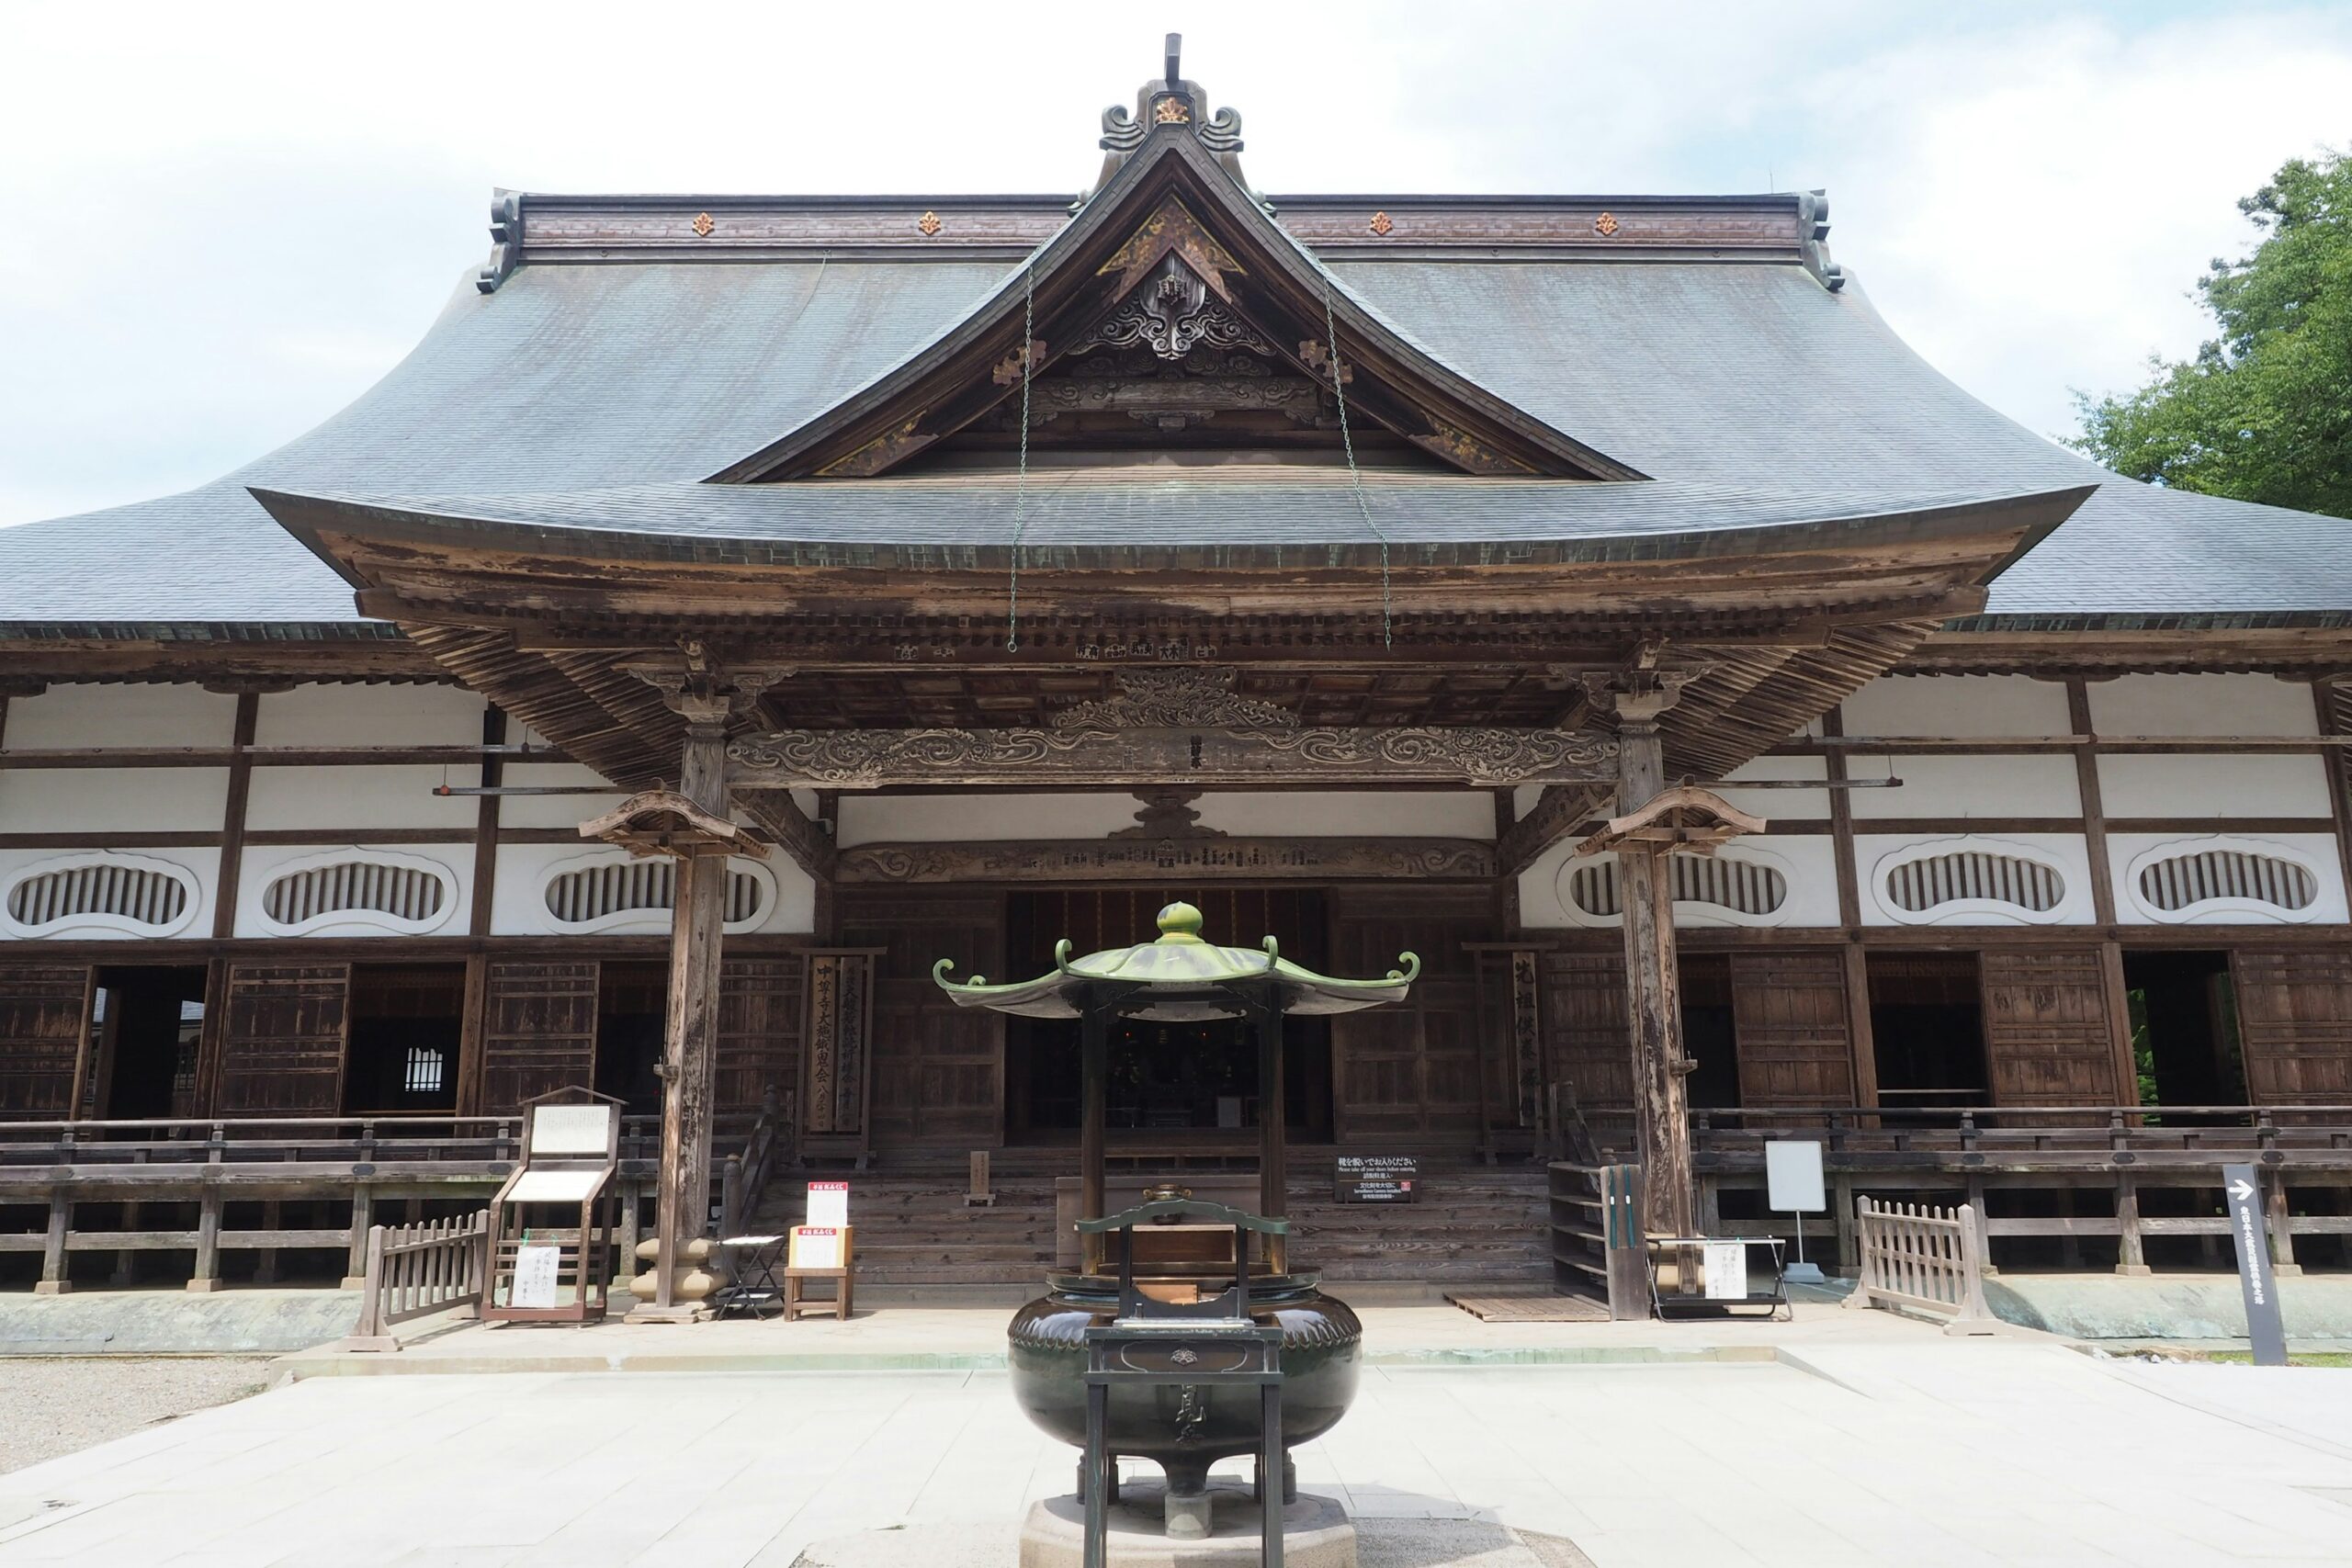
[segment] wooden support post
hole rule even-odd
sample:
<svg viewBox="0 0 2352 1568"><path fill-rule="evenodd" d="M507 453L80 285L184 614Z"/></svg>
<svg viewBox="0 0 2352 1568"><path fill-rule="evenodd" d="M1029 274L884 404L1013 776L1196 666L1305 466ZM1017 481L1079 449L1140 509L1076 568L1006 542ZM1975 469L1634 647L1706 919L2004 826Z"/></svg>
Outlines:
<svg viewBox="0 0 2352 1568"><path fill-rule="evenodd" d="M1985 1223L1989 1216L1985 1195L1985 1184L1981 1175L1972 1175L1967 1178L1967 1204L1978 1217L1980 1224ZM1989 1277L1998 1273L1992 1258L1987 1230L1983 1253L1983 1272Z"/></svg>
<svg viewBox="0 0 2352 1568"><path fill-rule="evenodd" d="M2153 1272L2145 1261L2144 1248L2135 1177L2126 1171L2116 1175L2115 1201L2120 1243L2118 1274L2128 1276L2144 1276Z"/></svg>
<svg viewBox="0 0 2352 1568"><path fill-rule="evenodd" d="M254 1280L256 1285L270 1286L277 1282L281 1250L274 1246L259 1249ZM282 1206L280 1201L269 1200L262 1203L261 1227L266 1233L282 1230Z"/></svg>
<svg viewBox="0 0 2352 1568"><path fill-rule="evenodd" d="M366 1283L369 1231L373 1223L373 1193L370 1184L361 1182L354 1189L345 1275L340 1287L348 1290L362 1288Z"/></svg>
<svg viewBox="0 0 2352 1568"><path fill-rule="evenodd" d="M1692 1164L1687 1111L1687 1077L1691 1067L1682 1039L1676 941L1672 921L1670 870L1661 848L1628 841L1619 851L1636 1137L1644 1174L1645 1229L1650 1233L1686 1236L1694 1233ZM1632 813L1667 787L1657 716L1672 705L1677 689L1618 695L1621 814Z"/></svg>
<svg viewBox="0 0 2352 1568"><path fill-rule="evenodd" d="M1283 1019L1279 1007L1269 996L1252 1010L1259 1047L1259 1110L1261 1127L1260 1208L1262 1214L1275 1219L1287 1216L1286 1115L1283 1076ZM1266 1237L1267 1269L1275 1273L1287 1273L1287 1236L1276 1235Z"/></svg>
<svg viewBox="0 0 2352 1568"><path fill-rule="evenodd" d="M1711 1236L1723 1234L1720 1179L1711 1174L1698 1179L1698 1234Z"/></svg>
<svg viewBox="0 0 2352 1568"><path fill-rule="evenodd" d="M48 1225L43 1247L40 1280L35 1285L35 1294L51 1295L66 1293L72 1289L67 1275L67 1239L70 1230L73 1199L68 1189L59 1188L51 1190Z"/></svg>
<svg viewBox="0 0 2352 1568"><path fill-rule="evenodd" d="M2264 1172L2266 1215L2274 1275L2299 1276L2303 1272L2295 1260L2286 1177L2284 1170L2274 1168Z"/></svg>
<svg viewBox="0 0 2352 1568"><path fill-rule="evenodd" d="M619 1183L618 1217L615 1239L617 1255L614 1289L626 1290L637 1273L637 1250L640 1240L642 1191L641 1184L632 1179Z"/></svg>
<svg viewBox="0 0 2352 1568"><path fill-rule="evenodd" d="M1860 1243L1855 1213L1855 1195L1851 1178L1840 1176L1832 1179L1831 1189L1835 1229L1838 1258L1833 1272L1839 1277L1853 1278L1860 1274Z"/></svg>
<svg viewBox="0 0 2352 1568"><path fill-rule="evenodd" d="M1106 1003L1090 994L1081 1004L1081 1134L1080 1148L1081 1189L1080 1219L1101 1219L1106 1212L1104 1171L1107 1111L1107 1035L1110 1014ZM1103 1266L1103 1239L1099 1234L1089 1234L1083 1240L1081 1269L1088 1273L1099 1273Z"/></svg>
<svg viewBox="0 0 2352 1568"><path fill-rule="evenodd" d="M118 1254L109 1283L118 1288L126 1288L135 1284L136 1250L125 1249ZM141 1206L135 1202L125 1202L121 1227L129 1232L141 1229Z"/></svg>

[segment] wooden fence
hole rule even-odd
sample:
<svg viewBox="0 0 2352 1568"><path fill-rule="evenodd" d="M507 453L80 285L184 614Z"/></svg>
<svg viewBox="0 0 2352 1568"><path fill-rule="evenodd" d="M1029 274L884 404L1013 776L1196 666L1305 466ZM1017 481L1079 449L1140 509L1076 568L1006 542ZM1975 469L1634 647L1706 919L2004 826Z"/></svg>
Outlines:
<svg viewBox="0 0 2352 1568"><path fill-rule="evenodd" d="M1976 1213L1971 1204L1949 1211L1914 1204L1880 1204L1865 1195L1855 1200L1860 1271L1855 1289L1844 1304L1849 1308L1877 1306L1906 1308L1951 1317L1947 1334L1996 1333L1997 1325L1984 1301L1982 1285L1982 1243Z"/></svg>
<svg viewBox="0 0 2352 1568"><path fill-rule="evenodd" d="M456 1308L480 1308L484 1293L488 1211L474 1214L396 1227L372 1226L368 1234L361 1311L353 1334L342 1342L346 1350L396 1351L401 1347L390 1328L399 1324Z"/></svg>

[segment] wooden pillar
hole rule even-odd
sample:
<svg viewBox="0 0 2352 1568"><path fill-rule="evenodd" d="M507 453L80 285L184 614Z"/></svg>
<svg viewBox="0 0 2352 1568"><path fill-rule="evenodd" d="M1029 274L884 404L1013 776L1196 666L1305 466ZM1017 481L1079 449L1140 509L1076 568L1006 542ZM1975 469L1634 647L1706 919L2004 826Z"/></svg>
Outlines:
<svg viewBox="0 0 2352 1568"><path fill-rule="evenodd" d="M190 1292L201 1293L218 1291L221 1286L219 1266L219 1238L224 1201L221 1190L217 1186L207 1186L200 1200L197 1241L192 1276L186 1288Z"/></svg>
<svg viewBox="0 0 2352 1568"><path fill-rule="evenodd" d="M673 909L665 1024L664 1089L657 1208L656 1311L670 1311L683 1241L705 1235L712 1142L719 971L728 859L722 852L693 855L680 865ZM699 807L723 817L726 813L724 699L705 705L688 699L680 793Z"/></svg>
<svg viewBox="0 0 2352 1568"><path fill-rule="evenodd" d="M1107 1102L1107 1034L1110 1013L1107 1005L1090 994L1081 1005L1081 1134L1080 1154L1081 1171L1080 1219L1100 1219L1105 1213L1105 1176ZM1101 1235L1088 1235L1082 1247L1081 1268L1088 1273L1099 1272L1102 1267L1103 1243Z"/></svg>
<svg viewBox="0 0 2352 1568"><path fill-rule="evenodd" d="M260 1249L254 1280L255 1285L269 1286L277 1282L281 1249L274 1245ZM261 1205L261 1229L273 1233L281 1230L283 1214L281 1200L266 1200Z"/></svg>
<svg viewBox="0 0 2352 1568"><path fill-rule="evenodd" d="M362 1181L355 1187L351 1211L345 1274L340 1288L350 1290L362 1288L365 1282L369 1228L373 1224L373 1192L370 1184Z"/></svg>
<svg viewBox="0 0 2352 1568"><path fill-rule="evenodd" d="M2116 1272L2127 1276L2144 1276L2153 1272L2145 1260L2144 1248L2135 1177L2127 1171L2116 1175L2115 1202L2119 1231L2119 1261Z"/></svg>
<svg viewBox="0 0 2352 1568"><path fill-rule="evenodd" d="M2302 1271L2295 1260L2286 1175L2284 1169L2273 1168L2264 1172L2266 1215L2274 1275L2299 1276Z"/></svg>
<svg viewBox="0 0 2352 1568"><path fill-rule="evenodd" d="M1679 995L1679 965L1671 908L1671 877L1663 850L1630 841L1618 849L1637 1146L1644 1171L1645 1228L1652 1234L1692 1235L1694 1224L1691 1152L1687 1111L1687 1076L1690 1068L1684 1048ZM1661 693L1619 695L1620 814L1635 811L1667 787L1657 717L1673 698Z"/></svg>
<svg viewBox="0 0 2352 1568"><path fill-rule="evenodd" d="M61 1187L51 1191L48 1225L44 1240L40 1278L35 1286L35 1293L48 1295L66 1293L72 1289L67 1275L67 1241L70 1231L73 1199L69 1189Z"/></svg>
<svg viewBox="0 0 2352 1568"><path fill-rule="evenodd" d="M1287 1216L1286 1110L1283 1077L1283 1017L1271 992L1252 1010L1259 1049L1261 1145L1260 1212L1270 1219ZM1269 1235L1266 1241L1268 1269L1276 1273L1287 1272L1287 1236Z"/></svg>

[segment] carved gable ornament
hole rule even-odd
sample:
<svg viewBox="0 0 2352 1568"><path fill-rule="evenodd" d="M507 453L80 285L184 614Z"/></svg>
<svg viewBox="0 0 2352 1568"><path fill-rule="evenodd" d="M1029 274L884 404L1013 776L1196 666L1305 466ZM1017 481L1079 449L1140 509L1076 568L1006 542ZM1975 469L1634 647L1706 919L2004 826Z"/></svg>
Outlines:
<svg viewBox="0 0 2352 1568"><path fill-rule="evenodd" d="M775 442L711 476L714 483L886 475L951 435L1002 445L1029 397L1028 431L1064 420L1055 439L1115 441L1134 433L1121 414L1168 435L1216 418L1216 439L1249 447L1252 431L1313 446L1339 381L1359 430L1381 429L1449 469L1471 474L1634 480L1646 476L1588 446L1429 355L1344 289L1281 226L1238 175L1239 118L1227 109L1210 116L1198 85L1177 77L1150 83L1133 117L1122 109L1104 116L1105 178L1058 234L1008 274L995 292L927 346Z"/></svg>
<svg viewBox="0 0 2352 1568"><path fill-rule="evenodd" d="M1231 667L1180 667L1170 669L1125 671L1115 677L1121 694L1109 698L1075 704L1053 716L1052 729L1064 733L1147 728L1297 729L1299 721L1294 714L1272 704L1235 693L1238 671Z"/></svg>

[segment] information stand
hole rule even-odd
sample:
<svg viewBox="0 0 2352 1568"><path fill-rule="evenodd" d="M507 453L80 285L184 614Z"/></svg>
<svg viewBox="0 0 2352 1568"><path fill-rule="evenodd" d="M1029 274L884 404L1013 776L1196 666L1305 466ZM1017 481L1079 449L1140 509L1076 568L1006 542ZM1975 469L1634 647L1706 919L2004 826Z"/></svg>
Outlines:
<svg viewBox="0 0 2352 1568"><path fill-rule="evenodd" d="M591 1322L604 1318L611 1268L605 1253L611 1244L612 1181L616 1171L621 1102L574 1089L527 1102L524 1157L489 1206L488 1246L491 1276L481 1311L485 1321ZM561 1299L561 1285L571 1284L571 1300Z"/></svg>
<svg viewBox="0 0 2352 1568"><path fill-rule="evenodd" d="M1689 1320L1751 1315L1768 1321L1779 1318L1790 1306L1785 1287L1783 1241L1778 1237L1650 1237L1646 1246L1651 1300L1657 1316L1664 1320ZM1755 1249L1764 1249L1770 1271L1769 1288L1758 1291ZM1699 1268L1702 1288L1693 1292L1680 1274L1687 1258Z"/></svg>

